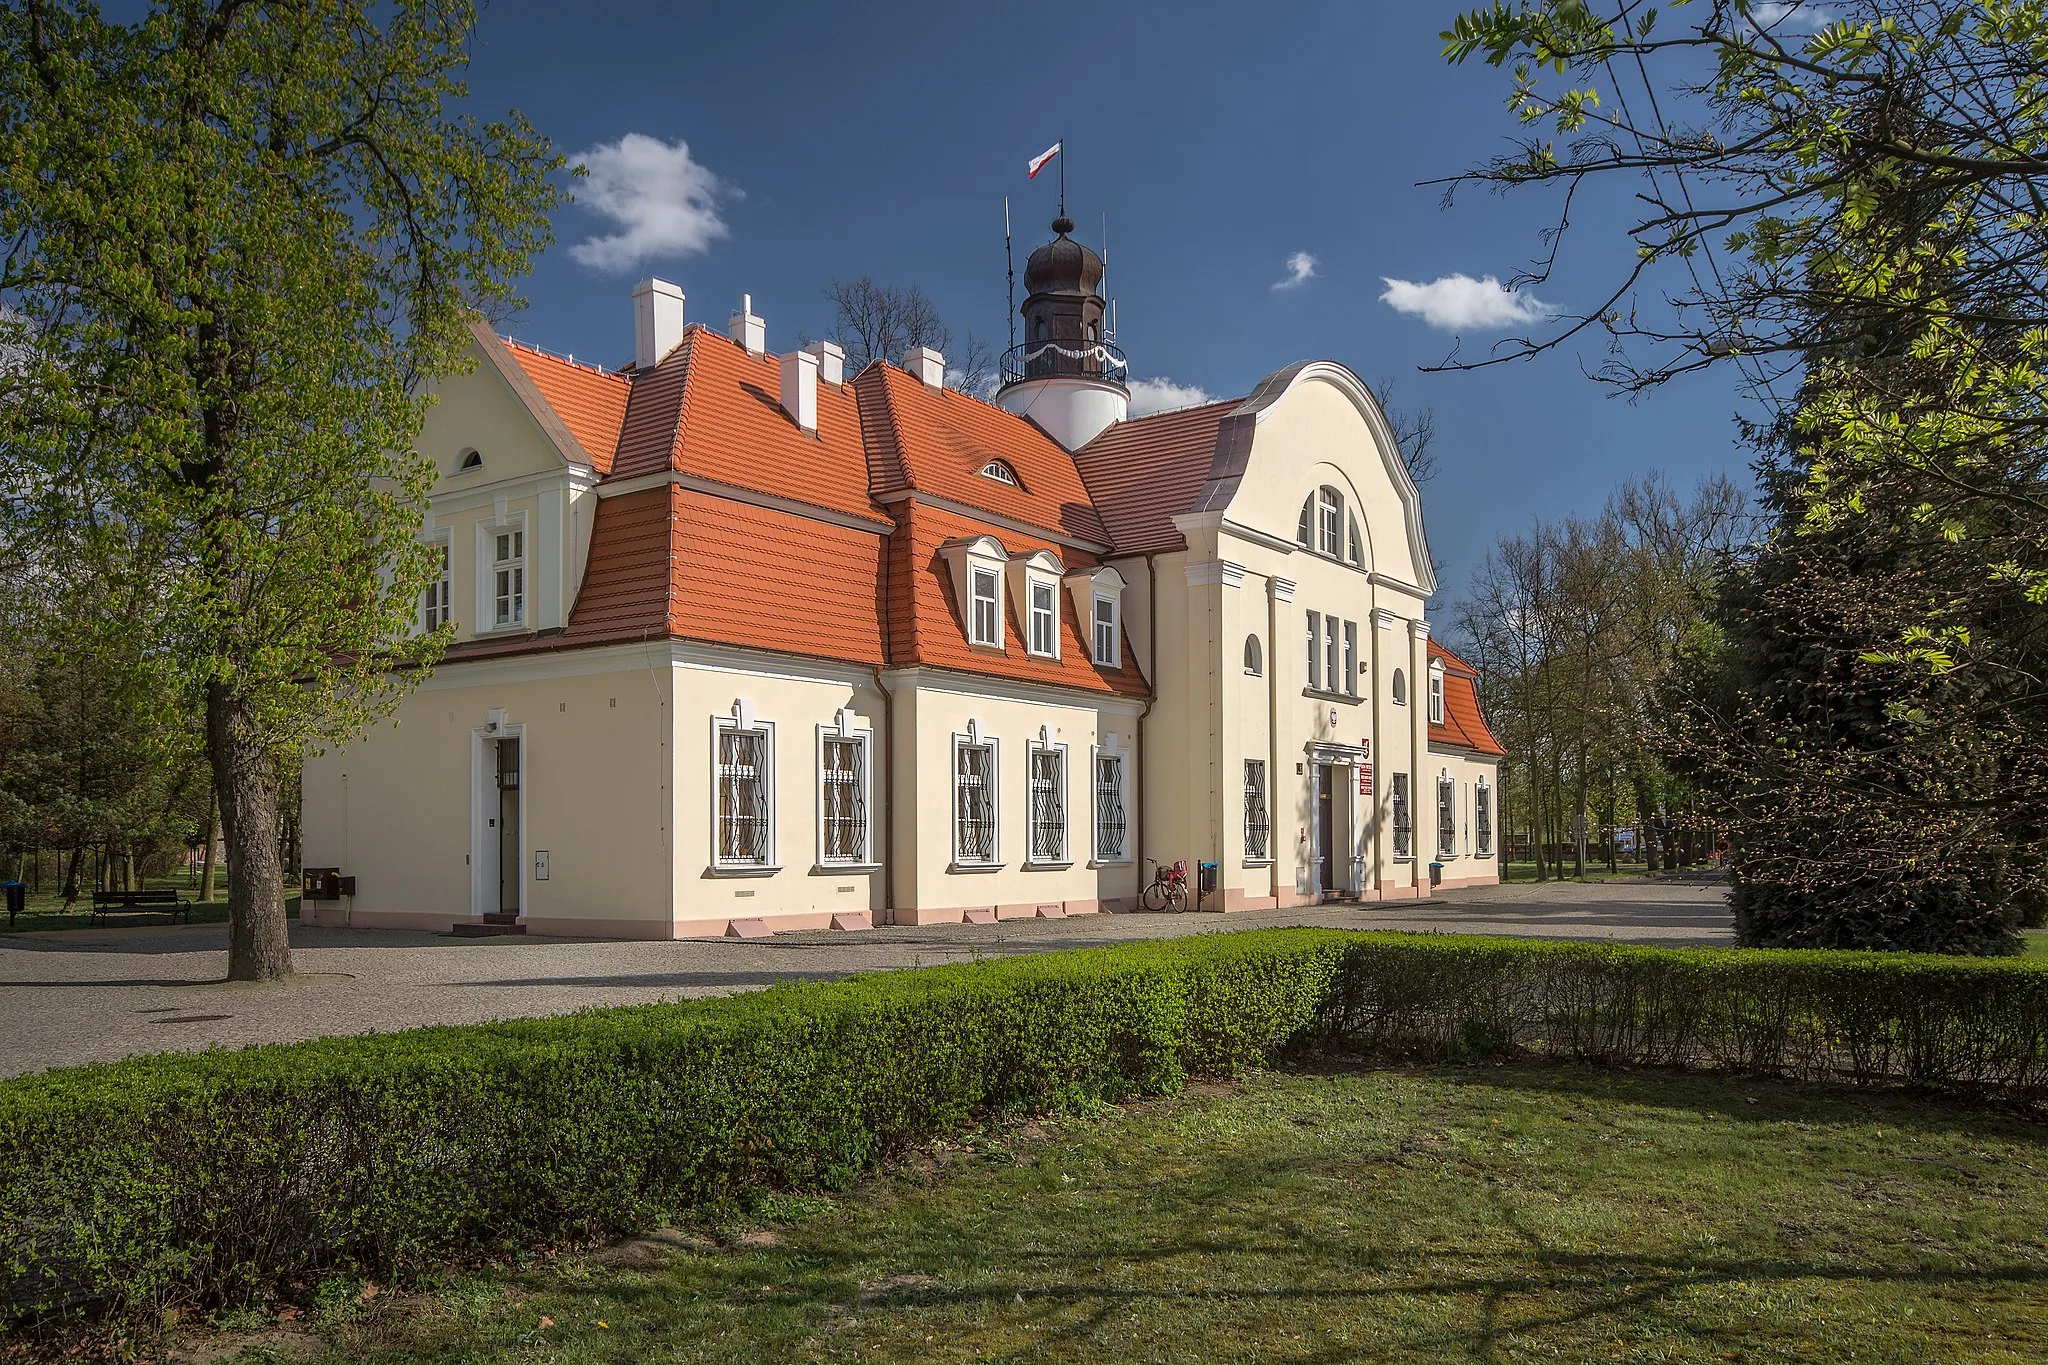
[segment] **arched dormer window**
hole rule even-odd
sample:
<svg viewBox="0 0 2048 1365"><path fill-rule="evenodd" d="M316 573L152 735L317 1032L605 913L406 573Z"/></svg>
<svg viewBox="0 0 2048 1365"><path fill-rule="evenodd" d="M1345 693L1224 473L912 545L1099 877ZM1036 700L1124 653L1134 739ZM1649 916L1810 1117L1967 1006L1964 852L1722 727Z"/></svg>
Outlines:
<svg viewBox="0 0 2048 1365"><path fill-rule="evenodd" d="M1392 702L1397 705L1407 705L1407 686L1404 672L1397 668L1393 671L1391 680Z"/></svg>
<svg viewBox="0 0 2048 1365"><path fill-rule="evenodd" d="M983 466L979 472L982 476L1013 487L1021 488L1021 482L1013 467L1002 459L992 459Z"/></svg>
<svg viewBox="0 0 2048 1365"><path fill-rule="evenodd" d="M1343 555L1344 499L1340 491L1325 484L1309 495L1302 508L1297 527L1296 544L1333 559L1341 559Z"/></svg>
<svg viewBox="0 0 2048 1365"><path fill-rule="evenodd" d="M474 448L466 448L459 454L457 462L457 472L466 472L481 469L483 465L483 460L479 451Z"/></svg>
<svg viewBox="0 0 2048 1365"><path fill-rule="evenodd" d="M1259 677L1262 673L1262 650L1259 638L1255 633L1247 636L1244 644L1243 667L1245 674Z"/></svg>
<svg viewBox="0 0 2048 1365"><path fill-rule="evenodd" d="M1354 514L1348 521L1348 560L1352 565L1364 567L1364 541L1358 519Z"/></svg>
<svg viewBox="0 0 2048 1365"><path fill-rule="evenodd" d="M1444 671L1441 662L1431 664L1429 675L1429 718L1431 723L1442 724L1445 719Z"/></svg>

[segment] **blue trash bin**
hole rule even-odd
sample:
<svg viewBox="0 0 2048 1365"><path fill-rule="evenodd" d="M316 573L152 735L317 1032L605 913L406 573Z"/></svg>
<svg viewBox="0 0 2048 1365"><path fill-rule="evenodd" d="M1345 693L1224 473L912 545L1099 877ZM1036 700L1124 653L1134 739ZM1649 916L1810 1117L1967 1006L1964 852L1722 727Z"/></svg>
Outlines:
<svg viewBox="0 0 2048 1365"><path fill-rule="evenodd" d="M12 927L17 916L25 912L26 884L19 881L0 882L0 893L4 893L5 903L10 927Z"/></svg>
<svg viewBox="0 0 2048 1365"><path fill-rule="evenodd" d="M1433 888L1441 885L1444 865L1441 861L1433 861L1429 863L1430 884Z"/></svg>

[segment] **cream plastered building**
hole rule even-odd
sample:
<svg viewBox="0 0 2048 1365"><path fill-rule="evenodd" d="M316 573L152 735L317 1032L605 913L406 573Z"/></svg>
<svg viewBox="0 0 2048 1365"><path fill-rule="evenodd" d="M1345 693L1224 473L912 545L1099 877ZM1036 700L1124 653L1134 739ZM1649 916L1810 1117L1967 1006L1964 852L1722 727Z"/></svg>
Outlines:
<svg viewBox="0 0 2048 1365"><path fill-rule="evenodd" d="M650 938L1055 916L1134 909L1155 866L1186 862L1205 911L1405 897L1494 879L1499 747L1479 716L1473 671L1430 638L1425 607L1436 588L1417 495L1377 401L1344 366L1316 361L1275 372L1243 399L1130 419L1124 356L1102 335L1101 264L1063 218L1026 267L1025 341L1008 353L994 404L946 388L944 358L925 349L850 376L829 342L774 356L748 300L720 333L685 323L682 291L655 279L633 291L634 361L610 371L474 331L474 369L442 381L419 447L443 472L421 527L444 567L422 604L419 628L452 630L449 652L383 726L304 765L305 863L352 879L353 895L305 902L310 917L356 925Z"/></svg>

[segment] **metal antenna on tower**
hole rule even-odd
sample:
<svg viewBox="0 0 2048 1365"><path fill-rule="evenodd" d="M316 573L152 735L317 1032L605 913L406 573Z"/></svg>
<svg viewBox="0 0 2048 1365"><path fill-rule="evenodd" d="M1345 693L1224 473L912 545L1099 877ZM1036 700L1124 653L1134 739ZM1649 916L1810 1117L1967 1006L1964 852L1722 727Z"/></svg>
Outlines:
<svg viewBox="0 0 2048 1365"><path fill-rule="evenodd" d="M1008 289L1008 305L1007 314L1009 333L1009 345L1013 350L1017 342L1015 337L1017 312L1014 299L1014 269L1009 199L1005 195L1004 204L1006 270Z"/></svg>

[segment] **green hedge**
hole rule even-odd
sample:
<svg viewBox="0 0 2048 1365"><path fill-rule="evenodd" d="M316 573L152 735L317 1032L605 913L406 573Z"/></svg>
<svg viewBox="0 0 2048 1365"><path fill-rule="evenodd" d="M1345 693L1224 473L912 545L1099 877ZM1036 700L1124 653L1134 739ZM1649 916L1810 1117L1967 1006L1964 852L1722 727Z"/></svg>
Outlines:
<svg viewBox="0 0 2048 1365"><path fill-rule="evenodd" d="M1590 1063L1698 1066L1815 1079L1920 1083L2036 1104L2048 1097L2048 971L2017 962L1812 953L1634 949L1582 944L1278 929L886 974L690 1003L597 1010L565 1017L133 1060L0 1082L0 1319L17 1325L78 1314L150 1314L170 1305L242 1300L346 1269L387 1277L437 1258L628 1230L744 1188L839 1187L895 1149L959 1130L981 1113L1062 1107L1174 1091L1188 1074L1229 1074L1302 1048L1401 1057L1534 1054Z"/></svg>

